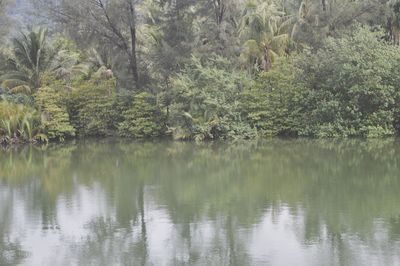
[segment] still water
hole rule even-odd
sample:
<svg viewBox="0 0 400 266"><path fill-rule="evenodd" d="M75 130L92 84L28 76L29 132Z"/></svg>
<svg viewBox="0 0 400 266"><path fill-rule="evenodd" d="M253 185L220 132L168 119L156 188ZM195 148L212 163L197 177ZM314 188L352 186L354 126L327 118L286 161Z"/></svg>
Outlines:
<svg viewBox="0 0 400 266"><path fill-rule="evenodd" d="M112 140L79 142L42 148L32 147L0 151L0 265L226 265L400 265L400 140L380 140L315 141L309 140L271 140L258 142L216 143L201 144L173 142L144 143Z"/></svg>

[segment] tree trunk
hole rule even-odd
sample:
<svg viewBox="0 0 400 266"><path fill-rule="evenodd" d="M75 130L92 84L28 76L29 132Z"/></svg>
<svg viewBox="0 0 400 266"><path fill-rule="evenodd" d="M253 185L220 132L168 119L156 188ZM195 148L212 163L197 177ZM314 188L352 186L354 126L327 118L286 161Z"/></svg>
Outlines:
<svg viewBox="0 0 400 266"><path fill-rule="evenodd" d="M131 50L129 62L130 62L130 69L137 87L138 88L140 87L139 80L138 68L137 64L136 47L136 29L131 29Z"/></svg>
<svg viewBox="0 0 400 266"><path fill-rule="evenodd" d="M224 5L223 0L213 0L214 7L216 20L217 25L221 25L223 21L224 16L226 7L225 8L225 3Z"/></svg>
<svg viewBox="0 0 400 266"><path fill-rule="evenodd" d="M327 9L326 0L322 0L322 8L324 12L328 10Z"/></svg>
<svg viewBox="0 0 400 266"><path fill-rule="evenodd" d="M264 54L262 62L262 69L267 72L271 69L272 65L272 60L270 51L269 47L265 46L264 49Z"/></svg>
<svg viewBox="0 0 400 266"><path fill-rule="evenodd" d="M137 42L136 29L136 14L135 10L134 5L131 0L129 2L130 20L129 24L130 28L131 48L129 61L130 65L130 69L137 87L135 88L140 89L139 78L137 62L136 47Z"/></svg>
<svg viewBox="0 0 400 266"><path fill-rule="evenodd" d="M141 224L141 233L143 248L143 255L141 263L141 265L147 265L148 248L147 239L147 231L145 218L144 193L144 184L142 183L140 184L139 193L138 204L139 204Z"/></svg>
<svg viewBox="0 0 400 266"><path fill-rule="evenodd" d="M400 45L400 31L398 26L394 23L394 19L391 17L389 17L388 20L387 25L387 29L389 37L389 39L393 44L394 45Z"/></svg>

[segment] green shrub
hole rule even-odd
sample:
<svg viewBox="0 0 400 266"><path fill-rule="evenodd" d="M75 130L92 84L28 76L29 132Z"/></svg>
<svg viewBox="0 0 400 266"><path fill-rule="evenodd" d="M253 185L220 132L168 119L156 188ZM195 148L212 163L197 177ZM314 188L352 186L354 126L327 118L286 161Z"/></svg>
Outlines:
<svg viewBox="0 0 400 266"><path fill-rule="evenodd" d="M5 101L0 101L0 142L4 142L29 141L33 140L35 135L39 130L40 120L38 114L35 109L30 107L19 104L12 103Z"/></svg>
<svg viewBox="0 0 400 266"><path fill-rule="evenodd" d="M263 133L269 135L290 135L320 137L349 137L353 136L378 137L393 135L400 127L400 118L398 108L400 76L400 57L399 48L383 41L381 32L372 32L368 29L359 28L350 35L337 39L329 38L323 47L316 52L305 51L301 54L277 64L271 71L258 77L255 85L245 90L242 96L242 111L250 123Z"/></svg>
<svg viewBox="0 0 400 266"><path fill-rule="evenodd" d="M243 138L254 137L255 131L242 118L239 107L240 94L246 82L249 82L247 77L244 73L234 70L233 66L225 59L218 57L202 62L197 58L192 58L191 63L187 65L183 72L173 79L172 103L169 107L170 114L168 123L175 139L192 139L201 140L212 139Z"/></svg>
<svg viewBox="0 0 400 266"><path fill-rule="evenodd" d="M395 106L400 80L400 57L399 48L383 41L383 32L373 32L365 28L358 28L354 33L339 39L328 39L323 48L314 54L308 53L303 54L297 62L297 67L301 69L296 81L303 84L307 89L306 97L307 105L305 113L310 117L304 121L304 130L299 131L299 135L322 136L357 136L374 137L391 135L395 134Z"/></svg>
<svg viewBox="0 0 400 266"><path fill-rule="evenodd" d="M39 89L35 95L37 104L39 106L41 113L41 129L47 136L51 140L55 140L62 141L68 138L75 136L75 129L72 127L65 103L63 99L65 98L66 94L49 87L45 87Z"/></svg>
<svg viewBox="0 0 400 266"><path fill-rule="evenodd" d="M304 89L301 85L296 83L295 78L298 70L293 66L293 60L289 58L276 63L273 69L268 72L261 73L256 79L255 82L245 89L241 95L241 111L251 126L257 128L259 134L265 136L288 135L296 135L302 126L304 109L302 104L305 100Z"/></svg>
<svg viewBox="0 0 400 266"><path fill-rule="evenodd" d="M68 99L68 111L71 117L72 123L78 134L82 136L106 136L113 135L116 130L121 114L119 109L115 107L116 99L116 91L115 80L101 80L97 81L88 81L82 82L75 87L73 89Z"/></svg>
<svg viewBox="0 0 400 266"><path fill-rule="evenodd" d="M165 131L165 120L163 115L160 109L157 105L155 97L147 93L140 93L135 96L133 100L132 105L129 109L123 112L123 122L120 123L118 129L121 136L127 137L142 138L157 137L162 135Z"/></svg>
<svg viewBox="0 0 400 266"><path fill-rule="evenodd" d="M14 94L7 92L0 95L0 99L11 103L20 104L33 107L35 104L34 98L33 96L21 93Z"/></svg>

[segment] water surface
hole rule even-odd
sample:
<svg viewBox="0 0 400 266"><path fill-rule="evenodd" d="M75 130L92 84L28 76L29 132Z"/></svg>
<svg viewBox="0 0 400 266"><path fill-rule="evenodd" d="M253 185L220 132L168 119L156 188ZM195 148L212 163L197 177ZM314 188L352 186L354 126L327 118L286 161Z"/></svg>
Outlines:
<svg viewBox="0 0 400 266"><path fill-rule="evenodd" d="M193 143L165 142L94 141L52 146L47 148L29 147L0 151L0 265L268 265L400 265L400 142L396 139L363 141L359 140L336 141L288 140L273 140L254 142L197 144Z"/></svg>

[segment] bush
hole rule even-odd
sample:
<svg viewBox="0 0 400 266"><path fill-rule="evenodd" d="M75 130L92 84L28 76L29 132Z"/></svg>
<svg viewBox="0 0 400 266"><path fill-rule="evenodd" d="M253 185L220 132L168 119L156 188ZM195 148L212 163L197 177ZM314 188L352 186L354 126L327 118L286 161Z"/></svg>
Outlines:
<svg viewBox="0 0 400 266"><path fill-rule="evenodd" d="M126 137L142 138L157 137L162 135L165 131L165 122L164 115L162 114L160 109L157 105L155 97L147 93L140 93L135 96L133 100L132 105L129 109L123 112L123 122L119 123L118 130L120 135Z"/></svg>
<svg viewBox="0 0 400 266"><path fill-rule="evenodd" d="M320 137L349 137L353 136L378 137L393 135L400 127L400 114L395 104L399 102L400 66L400 57L399 48L383 41L381 32L373 32L364 28L359 28L350 35L337 39L329 38L321 49L314 53L307 51L293 58L282 62L269 72L258 77L255 85L244 92L242 101L243 111L251 125L268 135L290 135Z"/></svg>
<svg viewBox="0 0 400 266"><path fill-rule="evenodd" d="M66 106L63 100L66 94L49 87L45 87L38 90L35 96L38 107L39 106L41 113L41 129L47 136L51 140L55 140L62 141L68 138L75 136L75 129L72 127Z"/></svg>
<svg viewBox="0 0 400 266"><path fill-rule="evenodd" d="M197 58L192 58L191 62L172 82L173 89L172 94L172 103L169 107L170 113L168 124L176 139L195 139L199 140L212 139L243 138L254 137L255 131L242 118L239 107L240 94L246 82L249 82L245 74L234 69L227 60L219 57L216 57L204 62Z"/></svg>
<svg viewBox="0 0 400 266"><path fill-rule="evenodd" d="M256 79L254 83L243 91L241 98L241 111L251 126L255 127L261 136L270 136L283 135L288 136L297 135L302 125L304 110L302 104L305 100L304 89L301 85L296 83L295 78L298 71L293 64L293 58L288 58L276 63L273 69L268 72L261 73Z"/></svg>
<svg viewBox="0 0 400 266"><path fill-rule="evenodd" d="M314 54L306 53L297 61L297 66L301 71L298 76L298 82L303 84L308 90L306 95L308 120L304 125L304 130L299 131L299 135L322 136L357 136L374 137L391 135L395 134L395 104L398 97L398 88L400 80L400 55L399 48L383 41L383 32L372 32L368 29L359 28L352 34L339 39L328 39L323 48Z"/></svg>
<svg viewBox="0 0 400 266"><path fill-rule="evenodd" d="M24 141L29 141L33 140L35 135L39 130L40 120L38 114L35 109L30 107L19 104L12 103L5 101L0 101L0 142L3 143L15 142Z"/></svg>
<svg viewBox="0 0 400 266"><path fill-rule="evenodd" d="M20 104L33 107L35 104L34 97L30 95L20 93L14 94L7 92L6 92L2 94L0 92L0 99L11 103Z"/></svg>
<svg viewBox="0 0 400 266"><path fill-rule="evenodd" d="M82 136L108 136L113 135L116 130L121 114L119 109L115 107L116 101L116 91L115 80L99 80L97 81L87 81L77 84L70 94L68 100L68 111L71 117L72 123L78 134Z"/></svg>

